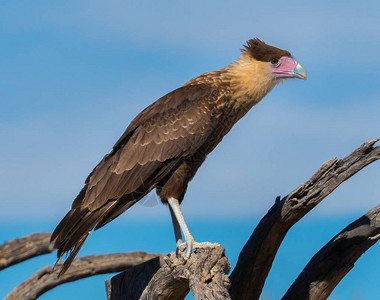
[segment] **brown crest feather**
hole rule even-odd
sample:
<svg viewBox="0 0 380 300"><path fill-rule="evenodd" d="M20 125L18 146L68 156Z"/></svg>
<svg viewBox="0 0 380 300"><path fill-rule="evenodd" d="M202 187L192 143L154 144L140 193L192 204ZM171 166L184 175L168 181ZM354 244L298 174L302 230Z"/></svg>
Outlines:
<svg viewBox="0 0 380 300"><path fill-rule="evenodd" d="M259 61L268 62L273 58L275 58L279 59L284 56L292 57L291 56L291 55L288 51L284 50L268 45L264 42L257 38L253 39L251 39L247 41L247 45L244 45L244 49L241 50L249 54L255 59Z"/></svg>

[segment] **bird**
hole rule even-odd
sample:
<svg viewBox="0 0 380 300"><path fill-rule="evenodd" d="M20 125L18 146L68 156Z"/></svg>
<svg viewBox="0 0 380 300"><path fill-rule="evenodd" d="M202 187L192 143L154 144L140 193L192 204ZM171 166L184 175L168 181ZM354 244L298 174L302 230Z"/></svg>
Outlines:
<svg viewBox="0 0 380 300"><path fill-rule="evenodd" d="M279 83L285 79L296 78L307 80L306 70L292 56L290 52L267 44L258 38L252 38L244 44L239 57L227 66L220 69L199 75L151 104L135 117L112 149L89 174L82 189L73 202L70 210L59 223L50 237L57 251L57 264L64 254L68 255L60 271L59 277L65 273L92 230L99 229L120 215L154 189L163 203L168 205L173 224L177 253L186 251L185 256L187 260L194 249L211 246L209 242L197 243L187 226L180 207L185 195L188 185L206 158L240 119L269 92Z"/></svg>

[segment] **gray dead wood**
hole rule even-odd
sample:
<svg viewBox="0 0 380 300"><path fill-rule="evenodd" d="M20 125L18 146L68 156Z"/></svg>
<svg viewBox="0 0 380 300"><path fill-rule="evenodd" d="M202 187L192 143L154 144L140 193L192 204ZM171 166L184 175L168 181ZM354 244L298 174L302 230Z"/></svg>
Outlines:
<svg viewBox="0 0 380 300"><path fill-rule="evenodd" d="M108 300L135 299L153 300L160 299L184 299L190 290L196 299L230 299L228 292L230 286L228 275L230 268L227 257L225 256L223 247L219 246L213 248L209 248L197 249L186 263L182 257L177 258L174 252L161 259L154 259L143 264L129 269L107 280L106 283L107 296Z"/></svg>
<svg viewBox="0 0 380 300"><path fill-rule="evenodd" d="M369 164L380 158L380 147L372 147L377 140L373 140L364 144L343 159L332 159L322 165L320 169L307 181L283 199L278 198L273 206L259 224L240 254L238 263L230 277L230 285L227 275L230 268L222 247L217 247L213 250L205 248L197 250L186 264L181 259L177 259L171 254L164 260L156 259L152 266L148 266L136 268L126 278L135 285L142 284L137 298L126 299L183 299L190 289L196 299L230 299L227 290L231 285L230 291L232 299L258 299L276 253L288 230L299 220L344 181ZM56 270L46 267L40 270L14 289L5 299L34 299L43 293L59 284L98 274L122 271L129 267L151 258L155 255L141 253L139 254L117 254L85 257L76 259L67 273L61 279L57 277L61 263ZM50 234L45 234L49 236L41 237L41 243L29 243L21 240L27 237L8 242L1 246L3 268L31 257L53 251L48 241ZM22 245L15 252L9 250L12 245ZM109 288L112 300L120 298L113 298L113 282ZM120 280L120 285L129 285L125 280ZM362 245L371 245L368 241ZM364 246L360 251L366 251ZM14 257L14 253L21 253ZM378 238L375 234L373 240ZM293 284L299 284L300 280Z"/></svg>
<svg viewBox="0 0 380 300"><path fill-rule="evenodd" d="M232 298L237 300L252 299L258 299L259 297L277 251L289 229L307 213L319 203L343 182L352 176L364 167L380 158L380 147L372 147L379 140L377 139L365 143L343 159L338 159L334 158L323 164L320 168L306 183L302 184L287 196L280 200L280 196L276 200L276 202L260 222L241 252L237 264L230 277L231 285L230 294Z"/></svg>
<svg viewBox="0 0 380 300"><path fill-rule="evenodd" d="M316 254L313 257L283 297L284 300L293 299L300 299L321 300L326 299L341 280L354 266L354 264L361 255L379 240L380 236L380 206L379 204L360 218L352 223L343 230L330 241Z"/></svg>
<svg viewBox="0 0 380 300"><path fill-rule="evenodd" d="M0 271L8 267L33 257L52 252L54 250L53 246L50 242L51 233L33 233L35 234L30 234L21 238L17 238L6 242L0 246Z"/></svg>
<svg viewBox="0 0 380 300"><path fill-rule="evenodd" d="M151 297L151 299L179 299L184 299L184 297L189 291L188 281L176 271L172 272L168 272L163 269L167 265L163 257L152 259L144 263L129 269L105 281L106 287L107 299L142 299ZM150 285L155 287L147 289L144 296L142 296L144 290L150 282L153 281ZM155 274L161 275L152 279Z"/></svg>
<svg viewBox="0 0 380 300"><path fill-rule="evenodd" d="M102 255L98 255L76 258L66 273L60 278L57 277L63 263L60 261L54 269L49 266L46 266L38 271L11 291L5 298L5 300L15 300L22 299L24 300L35 299L42 294L51 289L61 284L99 274L118 272L141 263L158 255L141 252L131 252L129 253L121 253Z"/></svg>

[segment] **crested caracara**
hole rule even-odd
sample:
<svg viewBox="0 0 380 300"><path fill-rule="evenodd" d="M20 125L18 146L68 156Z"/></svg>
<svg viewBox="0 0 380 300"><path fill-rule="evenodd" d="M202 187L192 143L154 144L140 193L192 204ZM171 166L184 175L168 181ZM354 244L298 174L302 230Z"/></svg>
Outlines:
<svg viewBox="0 0 380 300"><path fill-rule="evenodd" d="M226 67L196 77L177 89L160 98L137 115L117 142L110 153L105 156L86 179L84 187L73 202L72 207L53 232L51 239L58 250L58 260L65 253L70 253L62 268L60 275L66 271L91 231L100 228L117 217L155 188L163 203L168 204L172 219L178 250L187 248L186 259L190 256L192 249L210 244L196 242L187 227L179 205L183 200L188 184L209 153L216 147L237 121L241 118L255 105L279 82L287 78L307 79L305 70L287 51L268 45L256 38L248 41L237 60ZM181 230L186 240L183 244Z"/></svg>

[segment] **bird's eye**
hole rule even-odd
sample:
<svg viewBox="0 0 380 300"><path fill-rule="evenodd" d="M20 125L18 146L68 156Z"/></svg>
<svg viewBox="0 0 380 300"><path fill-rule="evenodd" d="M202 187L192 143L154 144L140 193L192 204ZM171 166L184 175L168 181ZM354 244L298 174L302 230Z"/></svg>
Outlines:
<svg viewBox="0 0 380 300"><path fill-rule="evenodd" d="M273 64L277 64L278 63L278 59L277 58L273 58L269 61Z"/></svg>

